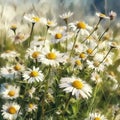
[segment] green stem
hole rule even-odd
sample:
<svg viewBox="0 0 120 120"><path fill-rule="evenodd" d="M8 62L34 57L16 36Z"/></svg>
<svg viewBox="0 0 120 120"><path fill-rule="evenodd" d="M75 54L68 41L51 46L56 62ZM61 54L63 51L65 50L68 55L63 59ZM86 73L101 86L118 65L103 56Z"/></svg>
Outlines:
<svg viewBox="0 0 120 120"><path fill-rule="evenodd" d="M71 57L73 53L74 48L77 40L78 35L80 30L79 30L76 35L75 38L72 48L70 54L69 58L71 58Z"/></svg>
<svg viewBox="0 0 120 120"><path fill-rule="evenodd" d="M34 28L35 23L32 23L31 31L30 34L30 38L28 42L28 46L30 47L30 43L32 39L33 28Z"/></svg>
<svg viewBox="0 0 120 120"><path fill-rule="evenodd" d="M108 52L100 63L99 65L104 62L104 61L107 57L113 48L114 47L111 47Z"/></svg>
<svg viewBox="0 0 120 120"><path fill-rule="evenodd" d="M48 88L48 79L47 78L51 76L49 76L50 74L51 67L49 65L48 72L48 73L45 78L46 81L45 86L45 91L43 96L42 105L42 109L41 120L45 120L45 101L48 90L49 86Z"/></svg>
<svg viewBox="0 0 120 120"><path fill-rule="evenodd" d="M88 109L87 114L87 115L91 112L92 112L94 106L93 105L95 101L97 93L99 89L99 86L98 85L100 84L96 85L94 91L93 96Z"/></svg>
<svg viewBox="0 0 120 120"><path fill-rule="evenodd" d="M89 37L98 29L98 25L99 25L102 19L99 19L99 20L95 27L89 35L89 36L88 36L80 43L84 43L88 38L89 40Z"/></svg>

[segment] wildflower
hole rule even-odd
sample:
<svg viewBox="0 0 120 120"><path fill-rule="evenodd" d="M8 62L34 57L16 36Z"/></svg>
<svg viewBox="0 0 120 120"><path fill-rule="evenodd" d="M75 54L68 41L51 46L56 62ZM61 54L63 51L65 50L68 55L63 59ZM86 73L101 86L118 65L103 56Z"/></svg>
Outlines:
<svg viewBox="0 0 120 120"><path fill-rule="evenodd" d="M54 67L57 66L59 66L59 63L61 63L65 62L64 58L64 54L59 52L60 51L56 51L55 49L50 50L47 48L43 50L42 51L40 56L40 60L39 58L40 62L41 62L46 65L50 65Z"/></svg>
<svg viewBox="0 0 120 120"><path fill-rule="evenodd" d="M85 23L86 22L80 21L78 21L74 23L70 23L69 26L72 30L78 32L79 30L79 34L82 35L87 35L88 36L89 35L91 30L92 30L92 27Z"/></svg>
<svg viewBox="0 0 120 120"><path fill-rule="evenodd" d="M17 25L16 24L12 24L10 27L11 31L12 29L15 34L17 27Z"/></svg>
<svg viewBox="0 0 120 120"><path fill-rule="evenodd" d="M107 17L105 14L98 12L95 14L101 19L110 19L108 15Z"/></svg>
<svg viewBox="0 0 120 120"><path fill-rule="evenodd" d="M76 58L71 58L70 62L74 69L75 68L80 69L80 71L83 67L83 65L79 57L74 57Z"/></svg>
<svg viewBox="0 0 120 120"><path fill-rule="evenodd" d="M21 105L16 104L18 103L12 102L14 103L6 103L2 106L2 110L1 110L3 118L9 120L7 119L12 120L18 119L17 118L19 114L20 106Z"/></svg>
<svg viewBox="0 0 120 120"><path fill-rule="evenodd" d="M51 27L55 27L57 25L56 20L48 20L50 19L46 20L45 24L48 28Z"/></svg>
<svg viewBox="0 0 120 120"><path fill-rule="evenodd" d="M20 87L13 85L8 85L5 89L1 91L2 98L7 99L14 99L18 97L19 97L19 95Z"/></svg>
<svg viewBox="0 0 120 120"><path fill-rule="evenodd" d="M25 39L26 41L29 36L28 34L24 34L19 32L20 33L15 34L17 35L11 36L12 41L16 44L19 44L25 41Z"/></svg>
<svg viewBox="0 0 120 120"><path fill-rule="evenodd" d="M37 47L35 46L32 48L28 48L26 52L27 54L26 55L27 59L28 57L34 60L34 61L39 59L39 55L40 57L42 47L41 46Z"/></svg>
<svg viewBox="0 0 120 120"><path fill-rule="evenodd" d="M15 57L19 57L20 55L20 54L13 50L7 50L3 52L0 56L1 58L6 59L9 61L11 61L15 59Z"/></svg>
<svg viewBox="0 0 120 120"><path fill-rule="evenodd" d="M40 70L39 71L39 67L35 68L35 66L33 66L33 69L28 68L28 71L26 71L23 73L23 77L25 81L26 80L29 82L27 83L32 83L36 81L39 82L39 81L43 81L44 76Z"/></svg>
<svg viewBox="0 0 120 120"><path fill-rule="evenodd" d="M60 15L60 18L64 20L66 23L67 25L68 21L68 17L69 19L73 14L74 13L69 11L68 13L63 13L65 14Z"/></svg>
<svg viewBox="0 0 120 120"><path fill-rule="evenodd" d="M78 100L80 97L88 99L91 95L92 91L92 88L84 81L79 78L71 77L72 78L66 77L65 78L61 78L59 87L61 88L65 88L62 90L65 91L67 93L72 93L72 95L75 95Z"/></svg>
<svg viewBox="0 0 120 120"><path fill-rule="evenodd" d="M35 23L40 22L41 19L39 19L41 18L33 14L26 14L25 16L24 14L24 19L30 22Z"/></svg>
<svg viewBox="0 0 120 120"><path fill-rule="evenodd" d="M48 40L44 37L39 35L40 36L34 36L34 37L30 44L30 49L34 49L34 47L35 47L39 48L37 49L42 48L47 46L47 48L50 44L50 40Z"/></svg>
<svg viewBox="0 0 120 120"><path fill-rule="evenodd" d="M114 42L109 42L109 44L111 48L120 49L120 47L118 43Z"/></svg>
<svg viewBox="0 0 120 120"><path fill-rule="evenodd" d="M100 76L97 72L93 72L91 75L91 80L95 82L95 84L100 84L98 83L102 82L102 78Z"/></svg>
<svg viewBox="0 0 120 120"><path fill-rule="evenodd" d="M105 67L104 64L103 64L96 60L92 61L87 60L88 68L90 68L96 71L103 71Z"/></svg>
<svg viewBox="0 0 120 120"><path fill-rule="evenodd" d="M11 79L15 78L16 77L15 74L15 70L12 68L14 67L8 66L4 67L2 67L0 73L1 76L8 79L8 78Z"/></svg>
<svg viewBox="0 0 120 120"><path fill-rule="evenodd" d="M36 88L34 87L32 87L32 88L28 90L28 93L31 98L32 98L34 93L35 93Z"/></svg>
<svg viewBox="0 0 120 120"><path fill-rule="evenodd" d="M110 19L111 20L115 19L115 18L117 15L117 13L113 11L110 11L109 15Z"/></svg>
<svg viewBox="0 0 120 120"><path fill-rule="evenodd" d="M107 120L107 118L105 116L98 113L90 113L88 118L84 120Z"/></svg>
<svg viewBox="0 0 120 120"><path fill-rule="evenodd" d="M51 42L54 43L64 42L67 38L66 34L68 33L64 32L61 32L55 31L57 32L52 34Z"/></svg>
<svg viewBox="0 0 120 120"><path fill-rule="evenodd" d="M19 63L18 63L14 65L13 68L16 72L16 73L21 72L24 70L25 66Z"/></svg>
<svg viewBox="0 0 120 120"><path fill-rule="evenodd" d="M37 105L33 103L29 103L27 106L27 110L28 112L32 112L36 110L37 109Z"/></svg>

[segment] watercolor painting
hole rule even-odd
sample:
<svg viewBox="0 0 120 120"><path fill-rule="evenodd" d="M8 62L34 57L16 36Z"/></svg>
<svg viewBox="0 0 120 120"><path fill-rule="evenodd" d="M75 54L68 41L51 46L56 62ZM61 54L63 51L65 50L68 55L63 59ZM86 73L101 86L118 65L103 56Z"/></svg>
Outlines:
<svg viewBox="0 0 120 120"><path fill-rule="evenodd" d="M120 0L115 1L111 0L0 0L0 120L120 120L120 33Z"/></svg>

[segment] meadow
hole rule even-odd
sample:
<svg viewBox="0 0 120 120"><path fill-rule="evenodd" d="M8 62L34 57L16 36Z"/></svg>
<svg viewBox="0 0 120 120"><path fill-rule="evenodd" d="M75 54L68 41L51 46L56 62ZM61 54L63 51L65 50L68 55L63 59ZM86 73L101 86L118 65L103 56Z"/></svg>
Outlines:
<svg viewBox="0 0 120 120"><path fill-rule="evenodd" d="M68 10L61 9L62 13L53 10L45 4L40 5L34 4L21 4L17 5L12 3L8 4L1 4L0 7L0 120L120 120L120 48L120 36L119 32L120 28L120 23L116 11L110 11L106 14L96 10L95 14L86 16L84 11L78 12L80 13L67 9Z"/></svg>

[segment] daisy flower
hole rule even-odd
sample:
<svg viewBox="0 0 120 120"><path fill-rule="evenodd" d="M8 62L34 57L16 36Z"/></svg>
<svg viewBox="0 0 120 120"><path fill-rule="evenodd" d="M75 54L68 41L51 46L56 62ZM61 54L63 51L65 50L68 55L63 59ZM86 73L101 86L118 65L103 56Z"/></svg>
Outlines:
<svg viewBox="0 0 120 120"><path fill-rule="evenodd" d="M36 110L37 109L37 105L33 103L29 103L26 109L27 109L28 112L32 112Z"/></svg>
<svg viewBox="0 0 120 120"><path fill-rule="evenodd" d="M47 48L50 44L50 40L49 40L44 37L39 35L40 36L34 36L34 37L30 44L30 48L32 48L32 50L35 46L39 48L39 47L43 47L42 48L47 46Z"/></svg>
<svg viewBox="0 0 120 120"><path fill-rule="evenodd" d="M83 67L83 65L79 57L74 57L76 58L72 58L69 60L72 66L76 68L81 70Z"/></svg>
<svg viewBox="0 0 120 120"><path fill-rule="evenodd" d="M114 42L109 42L110 47L117 49L120 49L120 45L118 43Z"/></svg>
<svg viewBox="0 0 120 120"><path fill-rule="evenodd" d="M88 99L91 95L92 91L92 88L89 86L91 85L89 85L84 81L79 78L71 77L63 77L65 78L61 78L59 87L61 88L65 88L62 90L65 91L67 93L72 93L72 95L75 95L78 100L80 97Z"/></svg>
<svg viewBox="0 0 120 120"><path fill-rule="evenodd" d="M98 113L90 113L88 118L84 120L107 120L107 118L105 116Z"/></svg>
<svg viewBox="0 0 120 120"><path fill-rule="evenodd" d="M101 19L110 19L110 17L105 15L105 14L98 12L96 12L96 16L97 16Z"/></svg>
<svg viewBox="0 0 120 120"><path fill-rule="evenodd" d="M17 24L12 24L11 26L10 24L10 29L13 30L14 34L15 33L17 28L18 28Z"/></svg>
<svg viewBox="0 0 120 120"><path fill-rule="evenodd" d="M2 106L2 110L1 110L3 118L9 120L13 120L17 119L19 112L20 108L20 104L19 106L18 104L14 102L12 103L6 103Z"/></svg>
<svg viewBox="0 0 120 120"><path fill-rule="evenodd" d="M28 21L33 23L37 23L41 21L41 18L33 14L26 14L25 16L24 14L24 19ZM43 21L43 18L42 19Z"/></svg>
<svg viewBox="0 0 120 120"><path fill-rule="evenodd" d="M66 23L67 25L68 19L69 18L73 15L73 12L69 12L71 11L68 12L61 15L60 14L60 18L64 20Z"/></svg>
<svg viewBox="0 0 120 120"><path fill-rule="evenodd" d="M115 19L115 18L117 15L117 13L113 11L110 11L109 15L110 19L111 20Z"/></svg>
<svg viewBox="0 0 120 120"><path fill-rule="evenodd" d="M53 43L64 42L66 40L67 36L66 27L62 26L58 27L56 27L53 31L49 31L49 32L51 35L51 42Z"/></svg>
<svg viewBox="0 0 120 120"><path fill-rule="evenodd" d="M30 58L34 60L35 61L36 59L37 61L39 57L41 52L42 46L37 47L35 46L32 48L28 48L26 52L27 54L26 53L26 58Z"/></svg>
<svg viewBox="0 0 120 120"><path fill-rule="evenodd" d="M28 68L28 71L26 71L23 73L23 77L25 81L26 80L29 82L27 83L32 83L36 81L39 82L39 81L43 81L44 77L44 76L40 70L39 71L39 67L35 68L35 66L33 66L33 69Z"/></svg>
<svg viewBox="0 0 120 120"><path fill-rule="evenodd" d="M79 34L82 35L87 35L88 36L89 35L91 30L92 30L92 27L85 23L86 22L80 21L78 21L74 23L70 23L69 26L73 31L79 31Z"/></svg>
<svg viewBox="0 0 120 120"><path fill-rule="evenodd" d="M64 55L65 54L58 52L60 51L56 51L55 49L50 50L47 48L43 50L42 51L40 55L40 60L39 58L40 62L41 62L46 65L50 65L55 67L60 65L58 64L60 63L64 63L65 62Z"/></svg>
<svg viewBox="0 0 120 120"><path fill-rule="evenodd" d="M21 64L18 63L14 65L13 68L16 72L17 73L24 71L25 66Z"/></svg>
<svg viewBox="0 0 120 120"><path fill-rule="evenodd" d="M12 85L8 85L3 91L1 91L2 98L7 99L14 99L18 97L19 97L19 95L20 87Z"/></svg>
<svg viewBox="0 0 120 120"><path fill-rule="evenodd" d="M47 19L45 23L45 24L48 28L51 27L55 27L57 25L56 20L51 20Z"/></svg>
<svg viewBox="0 0 120 120"><path fill-rule="evenodd" d="M35 93L36 88L34 87L32 87L32 88L28 90L28 93L31 98L32 98L34 93Z"/></svg>
<svg viewBox="0 0 120 120"><path fill-rule="evenodd" d="M100 62L96 60L92 61L87 60L88 68L95 69L93 70L100 72L98 71L103 71L105 67L103 63L100 63Z"/></svg>
<svg viewBox="0 0 120 120"><path fill-rule="evenodd" d="M56 32L52 34L51 42L54 43L64 42L67 38L66 34L67 35L68 34L64 31L62 32L56 31Z"/></svg>
<svg viewBox="0 0 120 120"><path fill-rule="evenodd" d="M14 79L16 77L15 74L15 69L14 71L13 67L7 66L6 67L2 67L0 70L0 73L1 77L8 78L6 79L10 78L8 79Z"/></svg>
<svg viewBox="0 0 120 120"><path fill-rule="evenodd" d="M15 59L15 57L19 57L20 55L20 54L13 50L7 50L1 54L0 57L4 59L8 59L6 60L11 61Z"/></svg>
<svg viewBox="0 0 120 120"><path fill-rule="evenodd" d="M18 33L15 35L10 37L15 44L19 44L25 41L25 39L26 41L29 36L28 34L24 34L19 32L20 33Z"/></svg>
<svg viewBox="0 0 120 120"><path fill-rule="evenodd" d="M116 76L114 72L112 71L108 72L108 76L107 74L108 78L110 78L112 80L117 81L116 78Z"/></svg>
<svg viewBox="0 0 120 120"><path fill-rule="evenodd" d="M91 80L95 82L95 84L100 84L98 83L102 82L102 78L100 76L97 72L93 72L91 75Z"/></svg>

